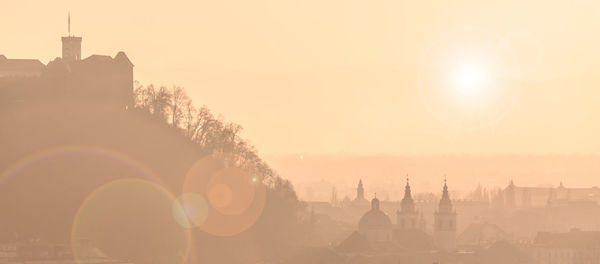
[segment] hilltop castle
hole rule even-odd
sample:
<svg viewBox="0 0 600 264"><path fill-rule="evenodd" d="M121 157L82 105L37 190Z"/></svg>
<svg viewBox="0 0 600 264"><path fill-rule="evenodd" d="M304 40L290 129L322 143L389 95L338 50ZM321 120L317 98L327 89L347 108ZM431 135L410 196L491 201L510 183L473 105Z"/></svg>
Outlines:
<svg viewBox="0 0 600 264"><path fill-rule="evenodd" d="M0 55L0 107L18 104L54 100L80 100L100 103L121 109L128 109L133 107L133 64L124 52L119 52L113 57L102 55L92 55L82 60L81 51L82 38L70 34L70 17L69 15L69 34L62 38L62 56L51 61L46 65L36 59L8 59L5 55Z"/></svg>

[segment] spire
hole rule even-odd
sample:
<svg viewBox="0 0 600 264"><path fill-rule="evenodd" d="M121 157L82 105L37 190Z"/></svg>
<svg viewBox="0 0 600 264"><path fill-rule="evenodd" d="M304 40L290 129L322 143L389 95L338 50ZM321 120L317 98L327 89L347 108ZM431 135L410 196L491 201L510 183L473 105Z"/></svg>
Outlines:
<svg viewBox="0 0 600 264"><path fill-rule="evenodd" d="M442 200L448 200L450 199L449 196L447 184L446 178L445 177L444 182L442 197Z"/></svg>
<svg viewBox="0 0 600 264"><path fill-rule="evenodd" d="M71 33L70 26L71 25L70 12L69 10L68 15L68 34L70 37Z"/></svg>
<svg viewBox="0 0 600 264"><path fill-rule="evenodd" d="M406 180L406 184L405 188L404 197L401 202L401 211L404 212L413 212L415 211L415 207L414 202L412 198L411 190L409 182L409 178L407 174Z"/></svg>
<svg viewBox="0 0 600 264"><path fill-rule="evenodd" d="M449 213L452 212L452 204L449 196L447 184L447 179L445 175L444 178L444 183L442 197L439 204L439 212L445 212Z"/></svg>
<svg viewBox="0 0 600 264"><path fill-rule="evenodd" d="M404 199L405 199L409 198L408 199L412 200L411 191L411 189L409 183L409 178L407 174L406 178L406 182L405 191Z"/></svg>
<svg viewBox="0 0 600 264"><path fill-rule="evenodd" d="M359 183L357 189L357 193L356 200L360 201L365 200L364 195L364 189L362 181L362 179L359 179Z"/></svg>

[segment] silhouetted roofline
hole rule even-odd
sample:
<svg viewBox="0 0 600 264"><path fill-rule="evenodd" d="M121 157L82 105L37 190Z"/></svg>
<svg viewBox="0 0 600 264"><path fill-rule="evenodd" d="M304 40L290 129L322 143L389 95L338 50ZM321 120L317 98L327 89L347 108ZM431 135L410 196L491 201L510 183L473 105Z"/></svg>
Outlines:
<svg viewBox="0 0 600 264"><path fill-rule="evenodd" d="M0 70L33 70L40 71L44 69L45 65L40 61L36 59L7 59L4 55L0 55Z"/></svg>
<svg viewBox="0 0 600 264"><path fill-rule="evenodd" d="M126 52L120 51L115 55L115 60L121 60L127 62L132 68L134 65L125 53Z"/></svg>
<svg viewBox="0 0 600 264"><path fill-rule="evenodd" d="M111 56L107 55L99 55L97 54L91 55L86 58L82 60L82 62L87 63L109 62L112 63L114 62L119 63L124 63L131 67L135 66L133 64L125 54L125 53L121 51L113 58Z"/></svg>

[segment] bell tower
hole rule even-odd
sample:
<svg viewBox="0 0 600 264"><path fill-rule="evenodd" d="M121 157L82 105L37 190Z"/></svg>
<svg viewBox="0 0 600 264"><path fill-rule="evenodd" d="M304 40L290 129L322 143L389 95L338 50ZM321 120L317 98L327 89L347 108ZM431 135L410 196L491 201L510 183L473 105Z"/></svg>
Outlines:
<svg viewBox="0 0 600 264"><path fill-rule="evenodd" d="M411 194L411 189L409 183L409 179L407 175L406 180L406 184L404 193L404 197L401 202L401 209L397 213L397 225L399 229L419 229L420 227L419 216L419 212L415 208L415 204Z"/></svg>
<svg viewBox="0 0 600 264"><path fill-rule="evenodd" d="M444 185L443 190L442 197L439 203L439 207L434 216L435 220L434 229L434 237L437 247L441 250L447 251L451 251L456 249L456 213L453 209L452 203L449 197L448 189L446 179L444 179Z"/></svg>
<svg viewBox="0 0 600 264"><path fill-rule="evenodd" d="M71 23L70 18L70 12L68 18L68 35L62 38L62 59L70 61L76 61L81 60L81 46L82 38L71 35L70 26Z"/></svg>
<svg viewBox="0 0 600 264"><path fill-rule="evenodd" d="M364 195L364 189L362 181L362 179L360 179L359 182L357 189L356 201L363 201L365 200Z"/></svg>

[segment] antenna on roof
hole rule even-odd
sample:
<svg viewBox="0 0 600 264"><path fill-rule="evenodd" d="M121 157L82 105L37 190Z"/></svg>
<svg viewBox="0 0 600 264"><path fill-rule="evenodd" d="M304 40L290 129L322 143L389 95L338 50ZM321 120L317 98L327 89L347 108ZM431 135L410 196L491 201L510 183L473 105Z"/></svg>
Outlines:
<svg viewBox="0 0 600 264"><path fill-rule="evenodd" d="M68 13L68 35L70 36L71 35L70 32L70 26L71 22L70 17L70 10Z"/></svg>

